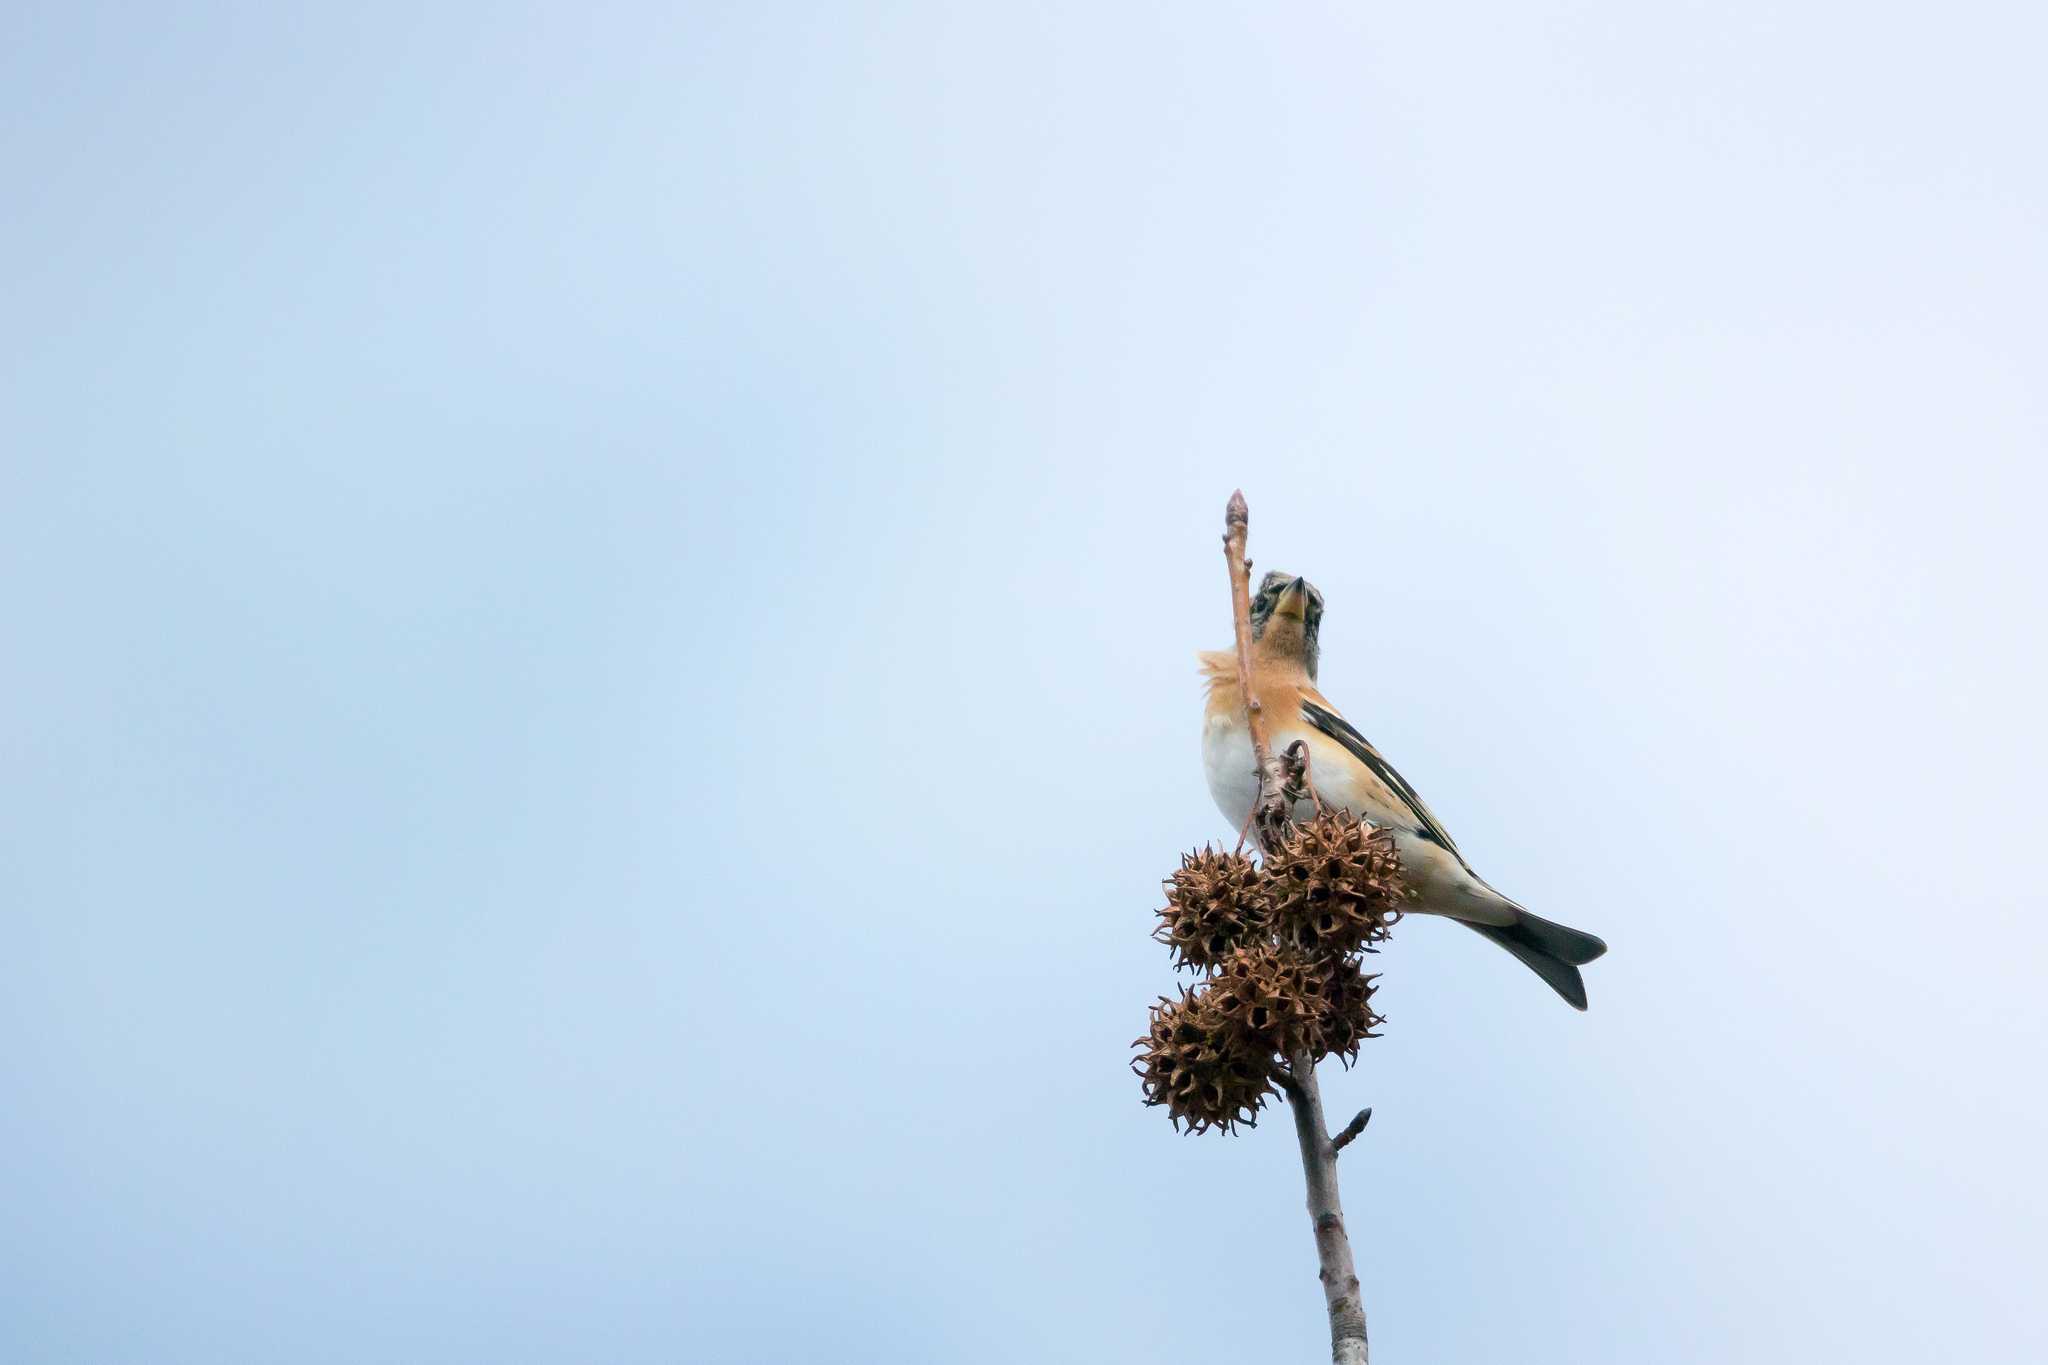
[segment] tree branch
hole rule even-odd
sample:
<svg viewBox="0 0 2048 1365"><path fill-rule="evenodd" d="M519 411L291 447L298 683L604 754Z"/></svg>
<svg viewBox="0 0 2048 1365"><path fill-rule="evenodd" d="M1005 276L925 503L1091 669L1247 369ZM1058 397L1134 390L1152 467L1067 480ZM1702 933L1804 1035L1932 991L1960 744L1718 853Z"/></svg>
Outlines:
<svg viewBox="0 0 2048 1365"><path fill-rule="evenodd" d="M1307 1186L1307 1203L1315 1239L1330 1326L1333 1365L1368 1365L1369 1358L1365 1319L1353 1257L1344 1223L1338 1187L1336 1152L1326 1133L1324 1113L1312 1058L1304 1051L1289 1058L1297 1091L1289 1094Z"/></svg>
<svg viewBox="0 0 2048 1365"><path fill-rule="evenodd" d="M1369 1365L1366 1326L1352 1252L1344 1226L1336 1170L1336 1147L1357 1134L1349 1128L1337 1144L1328 1137L1313 1056L1304 1050L1289 1055L1280 1083L1293 1112L1330 1325L1333 1365ZM1263 852L1274 852L1287 829L1293 800L1312 791L1305 745L1291 744L1284 761L1270 752L1263 715L1253 688L1249 610L1248 509L1241 491L1233 493L1226 510L1224 547L1230 575L1238 676L1259 784L1251 821ZM1363 1115L1351 1127L1363 1128Z"/></svg>

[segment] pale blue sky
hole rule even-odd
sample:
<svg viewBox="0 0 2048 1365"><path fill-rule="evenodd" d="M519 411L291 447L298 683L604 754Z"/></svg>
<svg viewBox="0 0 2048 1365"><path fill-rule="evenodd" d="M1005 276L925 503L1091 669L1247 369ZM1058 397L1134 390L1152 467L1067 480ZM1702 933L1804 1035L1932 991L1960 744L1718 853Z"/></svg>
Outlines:
<svg viewBox="0 0 2048 1365"><path fill-rule="evenodd" d="M1171 979L1149 917L1177 850L1224 833L1199 778L1194 652L1228 638L1217 517L1242 485L1259 563L1310 574L1327 595L1325 688L1425 793L1484 874L1531 907L1609 938L1582 1017L1478 938L1437 922L1404 925L1383 957L1386 1037L1327 1083L1333 1109L1378 1112L1343 1168L1377 1356L1389 1362L2038 1361L2044 1354L2042 783L2048 266L2043 20L2034 6L1622 3L1371 6L9 6L0 17L0 757L0 1358L30 1362L1220 1362L1323 1359L1324 1329L1290 1132L1184 1139L1139 1103L1125 1047Z"/></svg>

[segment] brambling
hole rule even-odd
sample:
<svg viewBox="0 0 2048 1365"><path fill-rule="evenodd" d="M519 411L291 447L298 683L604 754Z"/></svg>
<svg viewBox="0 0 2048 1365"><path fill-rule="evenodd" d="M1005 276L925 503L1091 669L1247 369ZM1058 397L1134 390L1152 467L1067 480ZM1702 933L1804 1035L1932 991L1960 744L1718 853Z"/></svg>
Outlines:
<svg viewBox="0 0 2048 1365"><path fill-rule="evenodd" d="M1515 955L1576 1009L1586 1009L1587 999L1579 968L1607 951L1602 939L1536 916L1496 891L1474 872L1443 827L1412 788L1377 751L1317 690L1318 634L1324 606L1321 594L1303 578L1275 572L1266 574L1251 602L1252 688L1261 705L1272 753L1279 754L1298 739L1308 747L1311 796L1296 803L1291 813L1297 822L1314 817L1316 799L1392 831L1412 898L1407 910L1456 919ZM1208 689L1203 738L1204 765L1211 794L1236 829L1244 829L1257 798L1258 784L1234 651L1201 653Z"/></svg>

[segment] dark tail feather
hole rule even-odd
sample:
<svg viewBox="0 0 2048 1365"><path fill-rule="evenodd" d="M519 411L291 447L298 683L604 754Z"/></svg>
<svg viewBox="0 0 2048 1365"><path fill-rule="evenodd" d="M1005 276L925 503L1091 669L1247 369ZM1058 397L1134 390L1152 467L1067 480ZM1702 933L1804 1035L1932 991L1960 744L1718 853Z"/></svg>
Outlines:
<svg viewBox="0 0 2048 1365"><path fill-rule="evenodd" d="M1579 1010L1587 1009L1587 998L1578 966L1593 961L1607 950L1603 940L1521 910L1517 923L1506 926L1467 923L1469 927L1501 946L1529 967L1566 1001Z"/></svg>

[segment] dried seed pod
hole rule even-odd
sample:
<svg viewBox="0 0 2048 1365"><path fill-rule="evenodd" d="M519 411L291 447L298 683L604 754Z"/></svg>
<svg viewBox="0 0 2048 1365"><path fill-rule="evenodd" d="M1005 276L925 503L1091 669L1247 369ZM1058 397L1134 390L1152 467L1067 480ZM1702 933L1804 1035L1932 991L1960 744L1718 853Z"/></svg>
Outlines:
<svg viewBox="0 0 2048 1365"><path fill-rule="evenodd" d="M1328 973L1327 963L1308 957L1295 948L1268 942L1236 950L1220 965L1208 989L1217 1012L1232 1023L1250 1049L1285 1056L1303 1047L1314 1048L1320 1036L1318 1026Z"/></svg>
<svg viewBox="0 0 2048 1365"><path fill-rule="evenodd" d="M1273 1056L1253 1049L1237 1026L1216 1008L1210 983L1170 1000L1164 997L1153 1007L1147 1035L1133 1042L1141 1054L1131 1062L1142 1083L1147 1105L1165 1105L1176 1128L1185 1123L1188 1132L1197 1133L1213 1128L1229 1133L1238 1122L1253 1123L1273 1087Z"/></svg>
<svg viewBox="0 0 2048 1365"><path fill-rule="evenodd" d="M1373 1031L1384 1019L1371 1008L1377 974L1364 973L1357 958L1343 957L1323 962L1318 983L1318 1011L1316 1017L1316 1033L1311 1049L1316 1060L1335 1055L1348 1068L1356 1059L1362 1040L1379 1036Z"/></svg>
<svg viewBox="0 0 2048 1365"><path fill-rule="evenodd" d="M1251 859L1239 853L1221 853L1208 847L1182 856L1180 868L1166 881L1167 905L1161 909L1154 938L1174 949L1176 967L1200 968L1216 965L1240 946L1263 938L1267 932L1267 898L1263 879Z"/></svg>
<svg viewBox="0 0 2048 1365"><path fill-rule="evenodd" d="M1267 858L1263 869L1270 921L1279 938L1311 953L1339 955L1366 948L1386 938L1392 925L1399 919L1403 897L1399 859L1391 831L1370 827L1347 813L1327 809L1308 822L1290 828L1280 847Z"/></svg>

